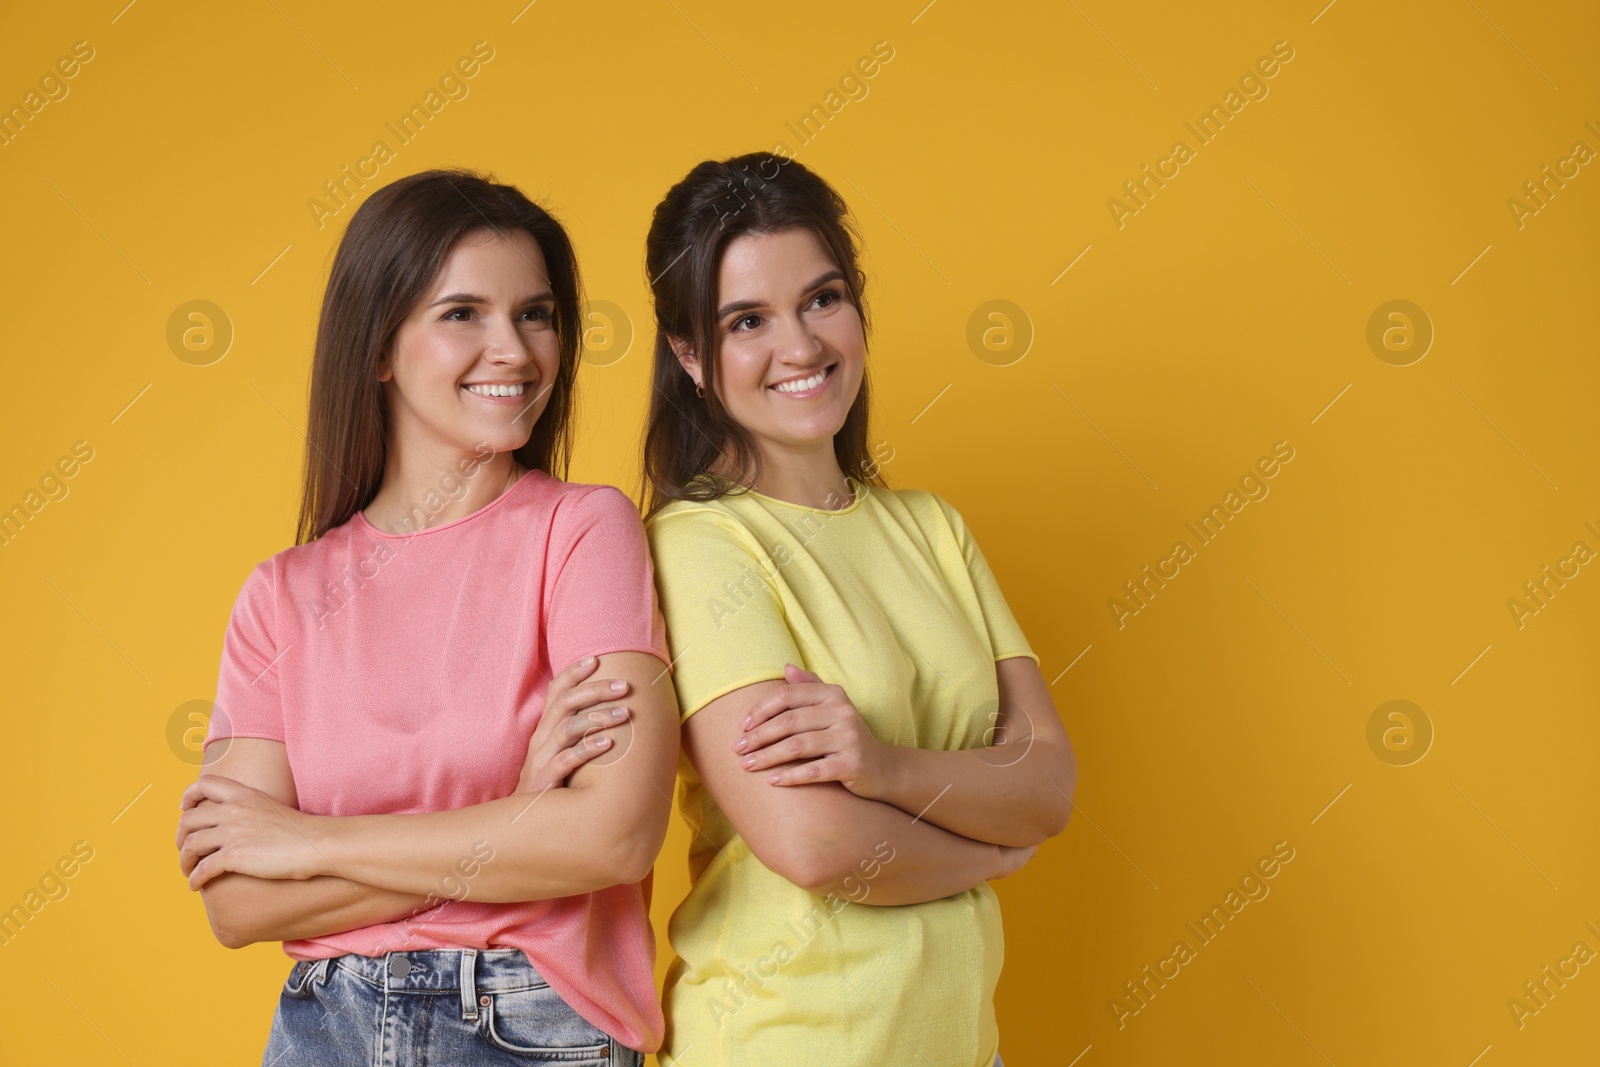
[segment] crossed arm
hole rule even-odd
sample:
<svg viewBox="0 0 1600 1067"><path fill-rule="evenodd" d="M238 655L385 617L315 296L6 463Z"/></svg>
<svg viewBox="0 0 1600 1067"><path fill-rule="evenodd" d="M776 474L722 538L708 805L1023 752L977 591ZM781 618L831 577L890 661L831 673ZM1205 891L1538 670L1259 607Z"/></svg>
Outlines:
<svg viewBox="0 0 1600 1067"><path fill-rule="evenodd" d="M1062 831L1068 822L1076 783L1076 757L1036 662L1027 657L1012 657L996 662L1000 702L989 746L960 751L892 746L884 776L873 796L957 834L1004 846L1033 847Z"/></svg>
<svg viewBox="0 0 1600 1067"><path fill-rule="evenodd" d="M1039 843L1065 828L1077 774L1072 749L1035 662L1018 656L996 664L1002 712L993 746L963 751L922 750L876 743L849 701L803 672L747 686L709 703L684 723L684 749L709 791L761 863L800 886L818 892L838 891L862 904L897 905L939 899L1013 872L1030 858ZM866 895L858 896L860 871L873 871ZM874 863L884 842L892 851L892 860Z"/></svg>
<svg viewBox="0 0 1600 1067"><path fill-rule="evenodd" d="M214 932L222 944L235 948L257 941L310 937L400 919L461 898L450 891L472 865L466 893L480 901L507 902L576 895L641 880L647 875L665 837L677 751L677 706L670 679L655 656L631 651L600 656L594 677L627 681L628 720L602 731L613 744L600 756L591 737L565 787L537 788L452 812L334 817L301 814L284 747L276 741L236 737L188 791L178 837L185 873L202 893ZM493 861L473 863L488 851Z"/></svg>

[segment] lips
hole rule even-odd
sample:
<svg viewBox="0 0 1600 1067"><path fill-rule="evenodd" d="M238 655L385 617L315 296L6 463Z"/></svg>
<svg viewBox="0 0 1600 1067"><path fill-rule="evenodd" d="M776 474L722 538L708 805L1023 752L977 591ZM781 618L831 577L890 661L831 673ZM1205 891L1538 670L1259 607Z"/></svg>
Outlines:
<svg viewBox="0 0 1600 1067"><path fill-rule="evenodd" d="M770 389L786 397L805 398L815 395L827 387L837 368L837 364L833 364L805 378L790 380L772 385Z"/></svg>

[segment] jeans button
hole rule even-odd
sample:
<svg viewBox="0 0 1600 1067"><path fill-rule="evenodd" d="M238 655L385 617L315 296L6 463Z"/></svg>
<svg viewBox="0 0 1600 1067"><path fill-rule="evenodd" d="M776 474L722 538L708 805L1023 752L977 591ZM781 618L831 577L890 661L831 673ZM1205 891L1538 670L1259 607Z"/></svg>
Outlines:
<svg viewBox="0 0 1600 1067"><path fill-rule="evenodd" d="M409 974L412 968L411 962L405 955L391 955L388 965L389 974L396 978L404 978Z"/></svg>

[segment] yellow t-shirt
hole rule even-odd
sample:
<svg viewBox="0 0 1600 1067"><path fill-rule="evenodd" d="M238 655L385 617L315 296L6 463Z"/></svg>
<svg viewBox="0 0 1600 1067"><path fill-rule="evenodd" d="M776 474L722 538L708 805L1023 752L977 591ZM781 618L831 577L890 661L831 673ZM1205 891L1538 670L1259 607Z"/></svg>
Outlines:
<svg viewBox="0 0 1600 1067"><path fill-rule="evenodd" d="M716 698L755 682L781 678L787 661L844 688L877 739L895 745L954 750L990 744L998 700L995 660L1034 655L958 512L932 492L869 487L852 479L855 501L840 511L816 510L749 491L707 502L674 501L646 523L682 715L685 719ZM679 806L694 832L690 856L691 890L670 921L668 935L677 956L666 973L666 1057L686 1064L843 1065L930 1064L940 1067L990 1067L999 1044L993 1002L1004 952L997 896L987 883L941 900L906 906L875 906L800 888L759 863L684 757L680 762ZM863 872L877 873L873 857L863 857Z"/></svg>

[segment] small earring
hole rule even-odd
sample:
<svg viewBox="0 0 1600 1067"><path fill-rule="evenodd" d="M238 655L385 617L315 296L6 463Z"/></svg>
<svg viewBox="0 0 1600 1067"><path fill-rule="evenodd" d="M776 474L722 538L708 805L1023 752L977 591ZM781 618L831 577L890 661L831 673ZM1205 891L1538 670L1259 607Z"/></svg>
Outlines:
<svg viewBox="0 0 1600 1067"><path fill-rule="evenodd" d="M706 395L702 386L697 383L695 389L697 397L703 399Z"/></svg>

